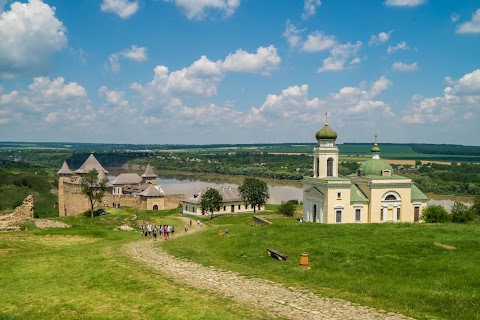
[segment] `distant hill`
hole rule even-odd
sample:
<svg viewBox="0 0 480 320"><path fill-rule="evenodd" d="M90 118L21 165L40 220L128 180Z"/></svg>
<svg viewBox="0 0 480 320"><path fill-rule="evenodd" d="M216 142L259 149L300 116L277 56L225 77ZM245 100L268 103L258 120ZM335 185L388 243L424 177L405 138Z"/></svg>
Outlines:
<svg viewBox="0 0 480 320"><path fill-rule="evenodd" d="M40 217L49 217L58 215L58 209L56 208L57 196L51 193L51 189L56 189L57 182L53 173L45 169L21 162L16 162L0 160L0 211L5 213L13 210L16 206L20 205L25 198L31 193L34 197L34 212Z"/></svg>

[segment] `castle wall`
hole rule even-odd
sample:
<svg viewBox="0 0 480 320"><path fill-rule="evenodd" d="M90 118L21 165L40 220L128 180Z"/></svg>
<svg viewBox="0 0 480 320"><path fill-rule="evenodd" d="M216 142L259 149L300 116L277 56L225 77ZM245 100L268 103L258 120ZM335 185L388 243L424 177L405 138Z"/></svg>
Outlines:
<svg viewBox="0 0 480 320"><path fill-rule="evenodd" d="M186 194L166 194L164 200L165 198L164 205L164 209L173 209L178 207L180 203L182 203L183 200L187 199L188 195Z"/></svg>

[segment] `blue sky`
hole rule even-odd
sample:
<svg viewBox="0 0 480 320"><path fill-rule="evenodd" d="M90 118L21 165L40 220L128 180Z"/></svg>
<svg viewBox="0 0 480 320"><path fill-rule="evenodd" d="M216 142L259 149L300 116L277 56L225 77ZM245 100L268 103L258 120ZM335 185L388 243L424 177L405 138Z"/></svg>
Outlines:
<svg viewBox="0 0 480 320"><path fill-rule="evenodd" d="M100 0L79 1L49 0L0 1L0 141L40 141L197 144L279 142L315 142L315 132L323 127L325 111L329 113L328 124L338 132L338 142L371 142L376 132L381 142L449 143L480 146L480 2L472 0L381 0L377 1L337 0Z"/></svg>

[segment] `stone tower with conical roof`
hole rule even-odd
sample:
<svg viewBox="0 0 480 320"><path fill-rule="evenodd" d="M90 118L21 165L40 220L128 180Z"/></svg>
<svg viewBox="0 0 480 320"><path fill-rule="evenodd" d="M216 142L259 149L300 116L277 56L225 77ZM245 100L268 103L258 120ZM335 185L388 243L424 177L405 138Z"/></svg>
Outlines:
<svg viewBox="0 0 480 320"><path fill-rule="evenodd" d="M59 176L58 193L59 216L65 216L65 206L64 187L64 182L67 181L71 180L73 173L70 169L66 161L64 161L60 170L57 172Z"/></svg>
<svg viewBox="0 0 480 320"><path fill-rule="evenodd" d="M154 172L150 164L147 164L147 166L144 173L142 174L142 178L145 183L149 183L155 185L156 183L156 178L158 177Z"/></svg>
<svg viewBox="0 0 480 320"><path fill-rule="evenodd" d="M338 177L338 161L339 151L335 143L336 142L337 134L335 131L328 126L327 113L325 113L325 124L323 128L316 133L316 137L318 144L318 146L314 148L314 178Z"/></svg>

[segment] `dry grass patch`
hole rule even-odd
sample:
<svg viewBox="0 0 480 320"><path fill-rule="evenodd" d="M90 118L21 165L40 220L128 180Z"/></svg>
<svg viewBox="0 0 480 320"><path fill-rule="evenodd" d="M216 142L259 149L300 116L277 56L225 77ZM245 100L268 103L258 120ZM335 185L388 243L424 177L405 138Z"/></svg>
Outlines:
<svg viewBox="0 0 480 320"><path fill-rule="evenodd" d="M434 245L437 246L441 247L447 250L455 250L456 248L456 247L444 244L438 242L434 242Z"/></svg>

